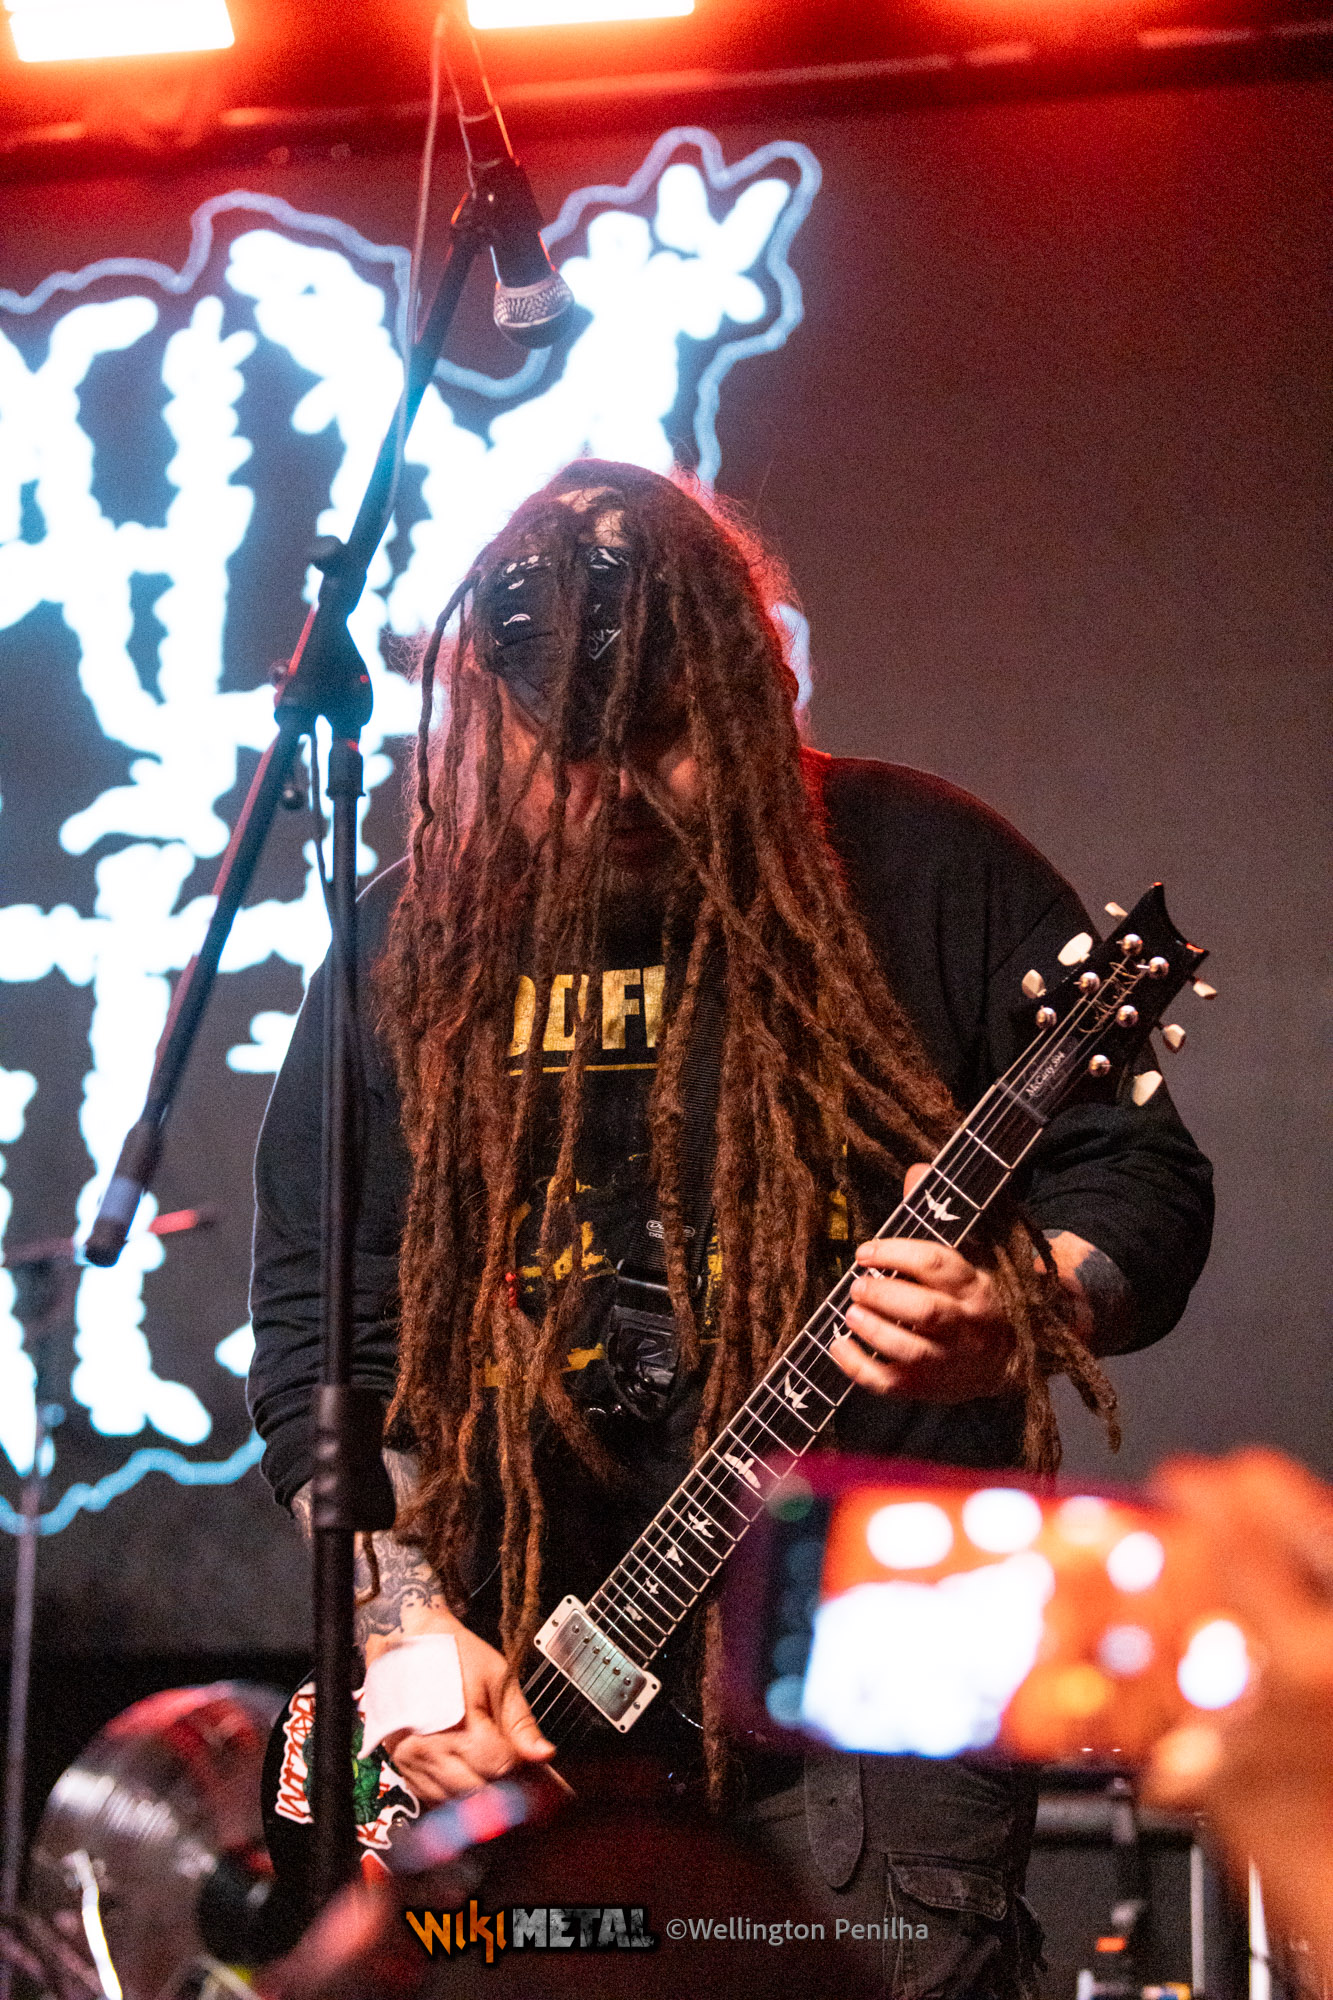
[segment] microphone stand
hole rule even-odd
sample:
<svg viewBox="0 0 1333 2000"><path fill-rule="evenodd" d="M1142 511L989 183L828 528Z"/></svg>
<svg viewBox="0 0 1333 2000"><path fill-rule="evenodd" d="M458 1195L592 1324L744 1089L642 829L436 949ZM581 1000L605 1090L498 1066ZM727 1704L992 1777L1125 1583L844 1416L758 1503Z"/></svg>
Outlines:
<svg viewBox="0 0 1333 2000"><path fill-rule="evenodd" d="M28 1712L36 1588L37 1550L50 1435L62 1422L65 1411L50 1396L51 1336L71 1311L75 1293L72 1243L64 1239L23 1245L10 1252L4 1264L19 1275L19 1310L34 1368L34 1432L32 1464L22 1483L17 1548L5 1761L3 1816L3 1861L0 1867L0 1925L12 1928L17 1917L24 1845L23 1832L27 1762ZM10 2000L14 1967L11 1957L0 1959L0 2000Z"/></svg>
<svg viewBox="0 0 1333 2000"><path fill-rule="evenodd" d="M434 371L472 264L490 244L487 190L474 183L450 222L442 273L424 328L411 346L403 393L345 545L322 543L317 560L324 579L277 693L277 734L263 756L219 868L215 908L200 950L181 976L160 1044L143 1112L128 1136L83 1255L94 1265L114 1264L161 1155L165 1127L210 996L223 949L284 793L289 790L300 746L322 715L333 731L326 790L333 804L331 943L325 972L324 1153L322 1166L323 1336L321 1383L315 1402L313 1502L316 1713L310 1769L314 1820L314 1896L321 1906L357 1871L353 1791L353 1568L355 1535L392 1527L396 1504L381 1455L382 1407L376 1392L352 1386L352 1272L358 1198L356 1118L358 1092L356 910L357 803L362 794L361 732L372 713L370 678L347 627L362 594L369 566L392 517L400 451Z"/></svg>

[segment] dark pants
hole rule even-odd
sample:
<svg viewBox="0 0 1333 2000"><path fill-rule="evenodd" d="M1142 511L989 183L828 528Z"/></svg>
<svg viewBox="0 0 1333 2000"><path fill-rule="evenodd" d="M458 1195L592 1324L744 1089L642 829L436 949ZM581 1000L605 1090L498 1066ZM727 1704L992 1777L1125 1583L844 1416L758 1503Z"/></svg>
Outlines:
<svg viewBox="0 0 1333 2000"><path fill-rule="evenodd" d="M1021 1894L1036 1810L1036 1773L974 1761L831 1756L810 1759L804 1783L764 1800L747 1816L754 1837L784 1867L809 1907L875 1991L896 2000L1029 2000L1036 1994L1042 1932Z"/></svg>

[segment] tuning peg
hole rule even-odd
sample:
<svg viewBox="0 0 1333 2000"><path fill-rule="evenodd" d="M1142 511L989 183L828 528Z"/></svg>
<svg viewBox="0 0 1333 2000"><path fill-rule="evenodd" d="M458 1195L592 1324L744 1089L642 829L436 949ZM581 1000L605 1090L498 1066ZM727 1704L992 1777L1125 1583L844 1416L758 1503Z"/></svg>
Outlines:
<svg viewBox="0 0 1333 2000"><path fill-rule="evenodd" d="M1128 912L1116 902L1112 901L1105 904L1105 912L1118 921L1125 918Z"/></svg>
<svg viewBox="0 0 1333 2000"><path fill-rule="evenodd" d="M1186 1030L1177 1024L1173 1023L1164 1024L1161 1030L1163 1040L1172 1051L1178 1051L1186 1039Z"/></svg>
<svg viewBox="0 0 1333 2000"><path fill-rule="evenodd" d="M1071 966L1082 963L1090 954L1093 944L1092 935L1086 932L1080 932L1069 940L1061 949L1058 954L1059 961L1062 965Z"/></svg>
<svg viewBox="0 0 1333 2000"><path fill-rule="evenodd" d="M1163 1081L1161 1073L1156 1071L1146 1071L1135 1077L1132 1087L1133 1102L1138 1106L1146 1105Z"/></svg>
<svg viewBox="0 0 1333 2000"><path fill-rule="evenodd" d="M1217 988L1202 980L1195 980L1193 984L1193 991L1201 999L1207 1000L1216 997Z"/></svg>
<svg viewBox="0 0 1333 2000"><path fill-rule="evenodd" d="M1038 1000L1046 994L1046 983L1038 970L1032 969L1025 974L1021 982L1022 990L1027 997Z"/></svg>

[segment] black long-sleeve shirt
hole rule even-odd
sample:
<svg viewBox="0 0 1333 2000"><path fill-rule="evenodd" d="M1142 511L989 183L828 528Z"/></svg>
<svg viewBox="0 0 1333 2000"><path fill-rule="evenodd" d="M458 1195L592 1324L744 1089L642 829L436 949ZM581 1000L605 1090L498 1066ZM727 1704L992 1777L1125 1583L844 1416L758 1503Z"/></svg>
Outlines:
<svg viewBox="0 0 1333 2000"><path fill-rule="evenodd" d="M815 755L831 839L876 953L940 1075L958 1103L969 1107L1032 1039L1032 1011L1019 982L1031 966L1054 984L1059 950L1074 933L1093 928L1068 883L1001 817L950 784L902 767ZM1207 1254L1212 1220L1211 1172L1162 1088L1143 1108L1128 1099L1081 1103L1052 1118L1024 1170L1017 1189L1040 1229L1073 1231L1109 1256L1129 1283L1137 1306L1137 1345L1150 1344L1175 1325ZM270 1100L256 1161L257 1212L252 1307L256 1346L249 1386L251 1412L266 1445L263 1468L279 1500L287 1503L311 1475L309 1409L319 1372L321 976L316 974ZM397 1262L409 1173L396 1087L384 1052L367 1031L363 1190L356 1241L354 1379L391 1396L396 1372ZM1016 1464L1022 1416L1012 1398L948 1405L895 1402L855 1388L838 1413L837 1434L844 1447L987 1468ZM367 966L377 957L405 877L401 863L368 887L360 906L360 953Z"/></svg>

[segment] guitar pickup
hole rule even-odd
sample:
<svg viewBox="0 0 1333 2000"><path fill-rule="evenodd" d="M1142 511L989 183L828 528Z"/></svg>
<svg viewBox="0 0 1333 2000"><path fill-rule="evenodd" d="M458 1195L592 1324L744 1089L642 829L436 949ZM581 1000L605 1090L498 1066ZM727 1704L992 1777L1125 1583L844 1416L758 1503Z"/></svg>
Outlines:
<svg viewBox="0 0 1333 2000"><path fill-rule="evenodd" d="M661 1682L634 1662L592 1621L582 1603L572 1595L564 1597L534 1638L535 1649L557 1667L597 1712L621 1733L628 1731L660 1690Z"/></svg>

